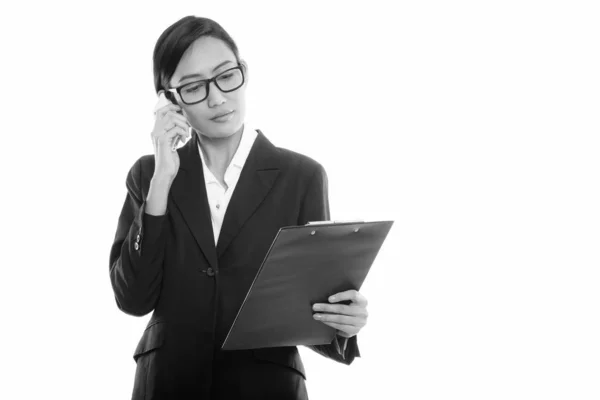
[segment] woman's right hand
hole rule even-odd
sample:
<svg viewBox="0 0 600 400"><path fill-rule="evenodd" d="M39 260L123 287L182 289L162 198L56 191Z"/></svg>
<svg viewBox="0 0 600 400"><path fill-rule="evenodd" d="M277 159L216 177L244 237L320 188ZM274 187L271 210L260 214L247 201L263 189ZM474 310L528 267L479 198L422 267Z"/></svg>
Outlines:
<svg viewBox="0 0 600 400"><path fill-rule="evenodd" d="M155 161L155 167L154 176L172 181L176 177L180 163L178 152L173 149L178 138L184 143L188 137L189 125L184 116L178 113L181 109L178 105L169 104L157 110L156 115L155 125L151 135L154 147Z"/></svg>

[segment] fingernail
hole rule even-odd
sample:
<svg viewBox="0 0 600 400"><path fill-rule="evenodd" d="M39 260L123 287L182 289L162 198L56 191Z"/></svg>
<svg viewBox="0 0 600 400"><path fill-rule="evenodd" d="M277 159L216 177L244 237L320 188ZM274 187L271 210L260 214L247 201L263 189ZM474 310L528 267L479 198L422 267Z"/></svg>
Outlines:
<svg viewBox="0 0 600 400"><path fill-rule="evenodd" d="M329 299L330 302L332 302L336 300L336 297L335 296L331 296Z"/></svg>
<svg viewBox="0 0 600 400"><path fill-rule="evenodd" d="M317 304L316 303L313 307L313 310L319 310L320 308L321 307Z"/></svg>
<svg viewBox="0 0 600 400"><path fill-rule="evenodd" d="M321 315L317 314L315 314L312 316L316 319L321 319Z"/></svg>

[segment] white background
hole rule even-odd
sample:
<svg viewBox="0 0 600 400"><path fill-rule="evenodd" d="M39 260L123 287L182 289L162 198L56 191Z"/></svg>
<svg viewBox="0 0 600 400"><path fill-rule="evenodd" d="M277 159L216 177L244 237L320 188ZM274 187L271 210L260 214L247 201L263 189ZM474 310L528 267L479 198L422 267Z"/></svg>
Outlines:
<svg viewBox="0 0 600 400"><path fill-rule="evenodd" d="M396 221L362 289L369 300L370 320L358 339L363 357L348 368L302 348L311 399L600 399L600 179L599 112L600 100L599 13L593 1L509 1L227 2L199 0L187 2L11 2L1 7L2 129L2 183L1 378L1 399L130 399L135 367L132 354L148 319L128 316L117 310L110 285L108 257L124 196L126 173L139 156L150 153L153 103L152 52L157 38L168 25L189 14L214 18L230 32L250 66L249 117L275 144L309 155L323 164L329 174L332 218Z"/></svg>

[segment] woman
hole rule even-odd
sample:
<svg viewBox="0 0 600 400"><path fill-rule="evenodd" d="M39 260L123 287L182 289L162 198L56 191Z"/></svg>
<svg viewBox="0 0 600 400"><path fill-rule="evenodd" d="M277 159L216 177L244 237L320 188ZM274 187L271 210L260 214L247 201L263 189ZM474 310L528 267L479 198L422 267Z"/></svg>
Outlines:
<svg viewBox="0 0 600 400"><path fill-rule="evenodd" d="M165 94L171 103L158 109L153 133L154 154L141 157L130 169L126 182L128 193L120 217L110 257L110 276L118 308L137 317L154 311L134 354L137 365L132 399L306 399L305 372L296 346L223 352L220 347L270 245L281 227L329 219L327 177L322 165L307 157L275 146L261 133L244 124L246 87L248 80L248 65L241 60L235 43L219 24L209 19L187 16L169 27L159 38L154 51L155 92ZM367 322L366 299L356 291L340 292L329 304L315 305L315 318L337 329L338 335L331 345L310 346L315 352L349 365L359 353L356 335ZM176 141L187 139L191 127L191 138L179 150L173 147ZM335 303L350 301L349 305Z"/></svg>

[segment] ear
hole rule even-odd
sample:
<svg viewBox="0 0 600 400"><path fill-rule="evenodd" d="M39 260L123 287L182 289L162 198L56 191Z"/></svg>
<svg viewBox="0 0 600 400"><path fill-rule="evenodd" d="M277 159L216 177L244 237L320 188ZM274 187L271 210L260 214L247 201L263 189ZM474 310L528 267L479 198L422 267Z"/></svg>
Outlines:
<svg viewBox="0 0 600 400"><path fill-rule="evenodd" d="M244 76L245 82L246 84L249 80L249 71L247 62L241 58L240 63L242 66L244 72Z"/></svg>
<svg viewBox="0 0 600 400"><path fill-rule="evenodd" d="M172 104L176 105L180 105L178 95L175 94L169 91L164 90L165 96Z"/></svg>

